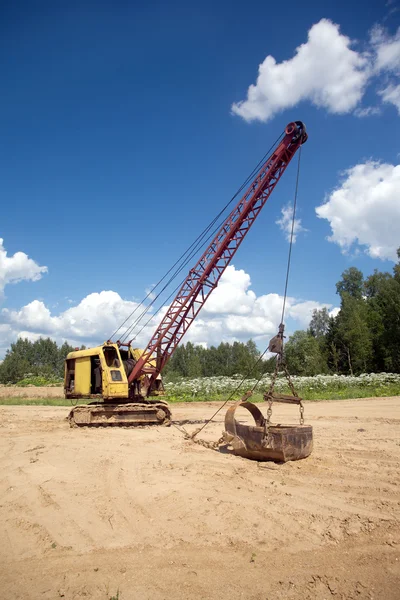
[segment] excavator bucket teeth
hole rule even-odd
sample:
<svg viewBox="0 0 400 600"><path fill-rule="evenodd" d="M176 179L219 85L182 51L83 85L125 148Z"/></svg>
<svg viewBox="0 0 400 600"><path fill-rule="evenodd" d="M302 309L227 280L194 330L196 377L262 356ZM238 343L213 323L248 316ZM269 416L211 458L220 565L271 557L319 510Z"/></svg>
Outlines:
<svg viewBox="0 0 400 600"><path fill-rule="evenodd" d="M70 412L68 417L71 426L139 426L155 424L168 424L170 420L171 414L168 405L162 401L155 403L145 404L137 403L117 404L101 403L76 406Z"/></svg>
<svg viewBox="0 0 400 600"><path fill-rule="evenodd" d="M265 461L270 460L278 462L285 462L305 458L310 455L313 447L313 436L312 427L307 425L270 425L266 428L266 420L256 405L247 401L240 401L228 409L225 418L225 428L224 439L231 445L234 454L242 457L259 461ZM235 412L240 407L247 409L253 416L256 425L249 425L238 422L235 417Z"/></svg>

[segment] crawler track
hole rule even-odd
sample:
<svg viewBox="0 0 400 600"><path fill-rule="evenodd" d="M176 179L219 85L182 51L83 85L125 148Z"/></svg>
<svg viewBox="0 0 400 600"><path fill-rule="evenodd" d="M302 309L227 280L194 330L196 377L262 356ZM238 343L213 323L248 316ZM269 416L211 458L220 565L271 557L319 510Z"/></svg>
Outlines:
<svg viewBox="0 0 400 600"><path fill-rule="evenodd" d="M96 403L76 406L69 413L68 418L71 426L139 426L155 424L160 425L169 423L171 416L171 412L166 402L157 401L153 403L130 403L124 404Z"/></svg>

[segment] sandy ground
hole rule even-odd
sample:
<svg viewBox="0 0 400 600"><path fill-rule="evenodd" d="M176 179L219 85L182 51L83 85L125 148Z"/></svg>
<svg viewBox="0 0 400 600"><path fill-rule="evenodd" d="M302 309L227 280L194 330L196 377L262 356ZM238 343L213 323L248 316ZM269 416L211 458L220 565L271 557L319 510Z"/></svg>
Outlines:
<svg viewBox="0 0 400 600"><path fill-rule="evenodd" d="M120 600L198 599L211 600L224 598L254 600L291 599L399 599L400 591L400 398L311 403L306 404L306 421L314 426L315 449L308 459L282 465L259 463L208 449L185 440L176 427L89 429L70 429L65 419L67 408L11 406L0 407L0 598L28 600L83 599L109 600L119 594ZM191 431L214 411L215 404L174 405L174 418ZM205 430L204 439L218 439L223 426L223 414ZM293 407L278 407L279 421L293 422Z"/></svg>

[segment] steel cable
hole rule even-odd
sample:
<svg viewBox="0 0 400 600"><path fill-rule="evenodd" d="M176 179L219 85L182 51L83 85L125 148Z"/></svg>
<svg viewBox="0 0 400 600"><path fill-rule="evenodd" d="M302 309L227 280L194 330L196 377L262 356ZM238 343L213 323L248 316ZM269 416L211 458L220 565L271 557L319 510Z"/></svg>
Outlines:
<svg viewBox="0 0 400 600"><path fill-rule="evenodd" d="M283 304L281 324L283 321L285 310L287 293L290 270L295 220L300 170L301 147L300 145L299 152L295 191L293 209L291 232L288 257ZM269 346L262 353L252 367L243 378L230 395L215 412L210 419L207 420L200 429L195 432L191 437L193 439L205 428L233 397L254 370L254 369L266 353ZM251 390L252 394L260 382L264 374L262 373Z"/></svg>
<svg viewBox="0 0 400 600"><path fill-rule="evenodd" d="M234 195L229 201L189 247L185 251L157 283L153 287L142 300L125 319L109 338L112 339L131 318L150 296L153 292L165 279L171 272L183 259L187 255L186 259L170 278L162 289L136 320L133 326L129 327L128 331L132 331L133 327L139 322L144 315L181 271L188 263L194 255L210 238L210 235L204 243L204 238L220 217L248 184L257 172L266 161L272 150L277 144L283 136L281 133L276 140L255 167ZM125 331L123 339L128 338Z"/></svg>

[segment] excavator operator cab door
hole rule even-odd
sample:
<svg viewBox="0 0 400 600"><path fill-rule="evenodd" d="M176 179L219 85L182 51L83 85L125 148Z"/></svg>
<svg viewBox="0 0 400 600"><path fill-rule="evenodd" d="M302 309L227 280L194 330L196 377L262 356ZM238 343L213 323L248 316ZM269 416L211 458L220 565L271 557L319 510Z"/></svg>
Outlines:
<svg viewBox="0 0 400 600"><path fill-rule="evenodd" d="M128 381L118 347L115 345L104 345L102 348L102 358L101 362L102 370L102 391L103 399L128 398Z"/></svg>

